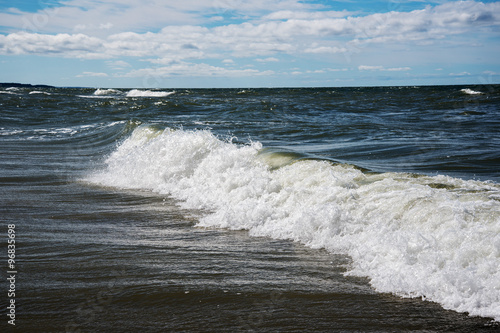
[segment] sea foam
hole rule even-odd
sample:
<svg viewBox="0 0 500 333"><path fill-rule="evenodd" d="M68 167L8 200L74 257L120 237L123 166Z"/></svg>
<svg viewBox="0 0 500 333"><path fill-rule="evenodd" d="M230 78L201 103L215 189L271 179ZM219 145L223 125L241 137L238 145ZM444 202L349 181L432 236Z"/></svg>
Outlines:
<svg viewBox="0 0 500 333"><path fill-rule="evenodd" d="M157 91L145 90L131 89L133 90L128 91L126 95L128 97L165 97L173 94L176 93L172 91L168 92L162 91Z"/></svg>
<svg viewBox="0 0 500 333"><path fill-rule="evenodd" d="M79 95L79 97L92 98L111 98L134 97L166 97L171 95L175 93L174 91L158 91L146 90L132 89L126 92L114 89L103 89L99 88L94 91L92 95L88 96L83 95Z"/></svg>
<svg viewBox="0 0 500 333"><path fill-rule="evenodd" d="M461 89L461 92L465 94L472 95L479 95L483 94L483 92L477 91L467 88L463 89Z"/></svg>
<svg viewBox="0 0 500 333"><path fill-rule="evenodd" d="M176 198L183 207L207 212L199 220L198 226L248 230L251 235L293 240L314 248L324 248L331 252L348 254L354 262L345 274L368 277L376 291L393 293L405 297L419 297L439 303L445 308L500 320L500 188L499 184L453 178L441 175L432 177L400 173L365 173L354 167L325 161L301 159L299 155L268 151L264 154L260 142L241 146L218 138L208 131L162 130L149 126L140 126L107 158L104 169L89 176L87 180L96 184L131 189L149 190Z"/></svg>
<svg viewBox="0 0 500 333"><path fill-rule="evenodd" d="M122 94L122 92L118 90L114 89L100 89L100 88L95 91L94 91L93 95L98 96L105 96L114 95L118 95Z"/></svg>

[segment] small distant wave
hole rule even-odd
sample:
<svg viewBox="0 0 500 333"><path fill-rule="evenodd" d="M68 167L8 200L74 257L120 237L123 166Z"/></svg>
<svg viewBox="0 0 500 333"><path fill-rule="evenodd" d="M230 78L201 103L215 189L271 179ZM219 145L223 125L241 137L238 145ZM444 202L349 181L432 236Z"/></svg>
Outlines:
<svg viewBox="0 0 500 333"><path fill-rule="evenodd" d="M24 91L18 88L8 88L4 90L0 90L0 94L15 95L22 95L27 92L26 91L25 89ZM31 91L27 94L32 95L36 94L41 95L51 95L53 94L48 92L37 90L33 90L35 91Z"/></svg>
<svg viewBox="0 0 500 333"><path fill-rule="evenodd" d="M115 95L119 95L123 92L118 91L120 90L112 89L102 89L98 88L93 94L93 95L98 96L104 96Z"/></svg>
<svg viewBox="0 0 500 333"><path fill-rule="evenodd" d="M47 92L41 91L32 91L28 93L31 94L41 94L48 95L52 95L52 94Z"/></svg>
<svg viewBox="0 0 500 333"><path fill-rule="evenodd" d="M470 95L480 95L485 93L478 91L477 91L467 88L463 89L460 90L460 91L465 94Z"/></svg>
<svg viewBox="0 0 500 333"><path fill-rule="evenodd" d="M90 98L112 98L135 97L165 97L171 95L175 93L174 91L161 91L145 90L133 89L126 92L121 91L116 89L104 89L98 88L100 89L96 89L92 95L79 95L79 97Z"/></svg>
<svg viewBox="0 0 500 333"><path fill-rule="evenodd" d="M77 95L78 97L85 98L96 98L100 99L105 98L114 98L123 96L123 92L120 91L115 89L103 89L99 88L93 92L92 95Z"/></svg>
<svg viewBox="0 0 500 333"><path fill-rule="evenodd" d="M134 89L133 89L126 93L127 98L128 97L165 97L171 95L175 93L174 91L167 92L161 91L142 90Z"/></svg>

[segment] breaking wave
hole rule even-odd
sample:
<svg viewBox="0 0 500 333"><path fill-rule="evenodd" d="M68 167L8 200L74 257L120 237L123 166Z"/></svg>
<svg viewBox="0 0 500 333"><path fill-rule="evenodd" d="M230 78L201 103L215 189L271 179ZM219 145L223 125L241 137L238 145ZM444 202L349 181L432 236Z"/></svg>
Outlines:
<svg viewBox="0 0 500 333"><path fill-rule="evenodd" d="M275 148L264 148L257 142L239 146L230 140L221 140L209 131L174 130L142 125L137 128L106 160L104 169L88 176L85 180L94 184L130 189L148 190L173 197L184 207L205 212L199 219L198 226L248 230L251 235L293 240L314 248L324 248L331 252L347 254L354 260L346 275L367 276L376 291L393 293L405 297L419 297L439 303L445 308L500 320L500 186L495 183L459 179L441 175L433 177L403 173L369 173L352 166L331 161L312 159L305 155Z"/></svg>
<svg viewBox="0 0 500 333"><path fill-rule="evenodd" d="M467 88L463 89L460 90L460 91L465 94L470 95L480 95L485 93L479 91L475 91L471 89Z"/></svg>
<svg viewBox="0 0 500 333"><path fill-rule="evenodd" d="M102 89L98 88L93 94L93 95L98 96L105 96L114 95L118 95L122 94L122 92L118 90L114 89Z"/></svg>
<svg viewBox="0 0 500 333"><path fill-rule="evenodd" d="M79 95L79 97L92 98L112 98L135 97L166 97L171 95L175 93L174 91L160 91L146 90L132 89L128 91L122 91L115 89L102 89L98 88L100 89L95 90L92 95Z"/></svg>
<svg viewBox="0 0 500 333"><path fill-rule="evenodd" d="M176 92L171 91L169 92L159 91L143 90L133 89L129 91L126 94L127 97L165 97L173 94Z"/></svg>

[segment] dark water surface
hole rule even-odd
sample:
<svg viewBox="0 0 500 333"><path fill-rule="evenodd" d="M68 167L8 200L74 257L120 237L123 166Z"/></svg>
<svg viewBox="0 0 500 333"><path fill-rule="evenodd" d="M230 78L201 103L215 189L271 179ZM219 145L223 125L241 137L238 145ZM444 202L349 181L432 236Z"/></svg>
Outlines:
<svg viewBox="0 0 500 333"><path fill-rule="evenodd" d="M16 241L15 329L22 332L226 332L249 331L264 332L407 331L494 332L500 329L500 185L500 86L468 87L450 86L446 87L411 87L304 89L100 90L90 89L3 89L0 94L0 212L4 231L2 280L7 279L7 225L15 225ZM2 283L2 326L12 330L7 313L9 284Z"/></svg>

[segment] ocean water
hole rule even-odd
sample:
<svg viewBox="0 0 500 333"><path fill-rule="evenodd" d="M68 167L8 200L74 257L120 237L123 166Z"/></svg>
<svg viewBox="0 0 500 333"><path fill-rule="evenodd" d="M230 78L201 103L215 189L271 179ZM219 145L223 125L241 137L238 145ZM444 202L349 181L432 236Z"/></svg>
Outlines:
<svg viewBox="0 0 500 333"><path fill-rule="evenodd" d="M271 89L156 89L4 88L0 89L0 209L4 231L2 281L15 269L15 296L7 296L9 283L2 283L2 325L11 329L8 304L15 299L15 329L27 332L105 332L128 331L163 332L254 332L415 331L492 332L500 330L500 86L496 85L461 86ZM8 268L7 230L15 226L15 266Z"/></svg>

